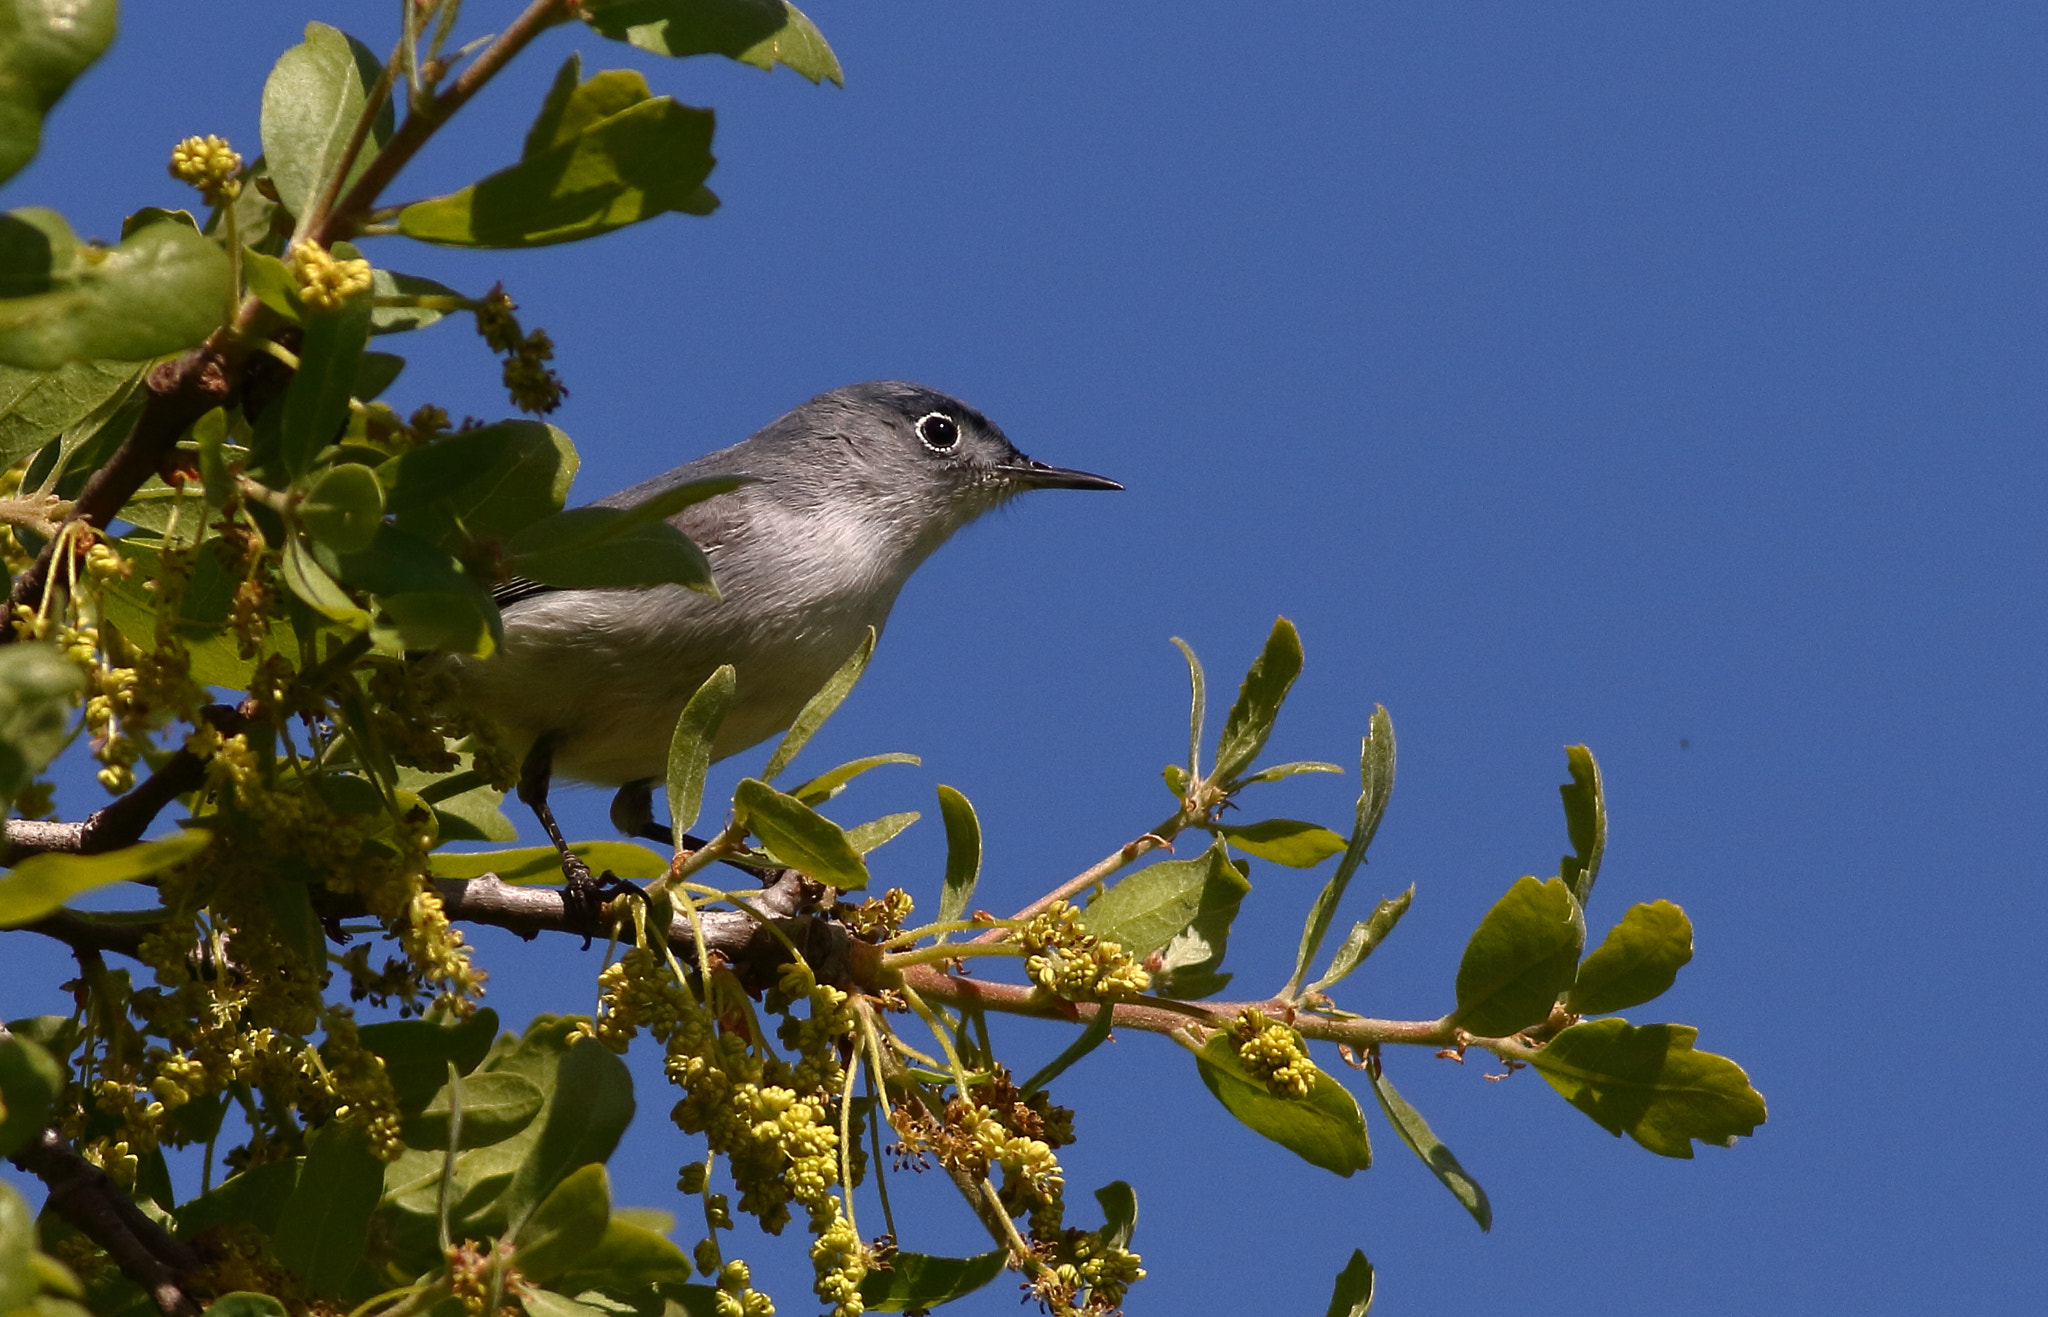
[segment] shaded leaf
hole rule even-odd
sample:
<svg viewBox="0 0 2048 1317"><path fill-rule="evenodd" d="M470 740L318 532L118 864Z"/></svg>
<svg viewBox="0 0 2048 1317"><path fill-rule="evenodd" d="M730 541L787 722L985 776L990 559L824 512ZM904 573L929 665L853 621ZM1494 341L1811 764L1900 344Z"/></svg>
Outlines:
<svg viewBox="0 0 2048 1317"><path fill-rule="evenodd" d="M384 1168L358 1133L340 1122L331 1122L312 1135L297 1184L281 1212L273 1244L278 1260L300 1276L313 1297L335 1298L362 1256L373 1214L382 1193Z"/></svg>
<svg viewBox="0 0 2048 1317"><path fill-rule="evenodd" d="M720 666L697 690L683 708L672 735L666 770L667 801L677 845L699 817L706 774L713 757L713 748L736 689L736 671L730 664Z"/></svg>
<svg viewBox="0 0 2048 1317"><path fill-rule="evenodd" d="M339 439L348 421L356 374L368 339L372 306L368 296L349 297L338 309L307 313L298 363L282 405L279 457L287 474L295 478L307 472L320 451Z"/></svg>
<svg viewBox="0 0 2048 1317"><path fill-rule="evenodd" d="M743 779L734 792L736 817L782 862L842 891L865 888L869 876L861 856L838 826L795 799L755 779Z"/></svg>
<svg viewBox="0 0 2048 1317"><path fill-rule="evenodd" d="M941 923L958 921L966 917L978 879L982 850L980 826L973 806L964 795L952 787L941 784L936 789L947 842L947 856L937 918ZM948 935L942 934L936 940L943 942Z"/></svg>
<svg viewBox="0 0 2048 1317"><path fill-rule="evenodd" d="M1331 855L1346 850L1346 839L1325 828L1299 820L1273 819L1245 825L1218 825L1216 833L1253 856L1289 867L1310 869Z"/></svg>
<svg viewBox="0 0 2048 1317"><path fill-rule="evenodd" d="M1390 797L1395 771L1395 743L1391 721L1384 707L1376 704L1360 754L1361 789L1355 805L1353 830L1341 862L1316 898L1305 921L1295 967L1282 996L1291 996L1304 978L1330 926L1351 879L1365 859Z"/></svg>
<svg viewBox="0 0 2048 1317"><path fill-rule="evenodd" d="M4 811L60 753L73 734L70 716L84 689L84 674L50 643L21 642L0 650L0 811Z"/></svg>
<svg viewBox="0 0 2048 1317"><path fill-rule="evenodd" d="M358 629L369 624L369 616L315 559L304 538L295 536L287 540L282 558L281 573L288 588L294 596L328 618Z"/></svg>
<svg viewBox="0 0 2048 1317"><path fill-rule="evenodd" d="M461 297L455 290L432 280L377 268L372 271L372 295L376 298L415 297ZM371 331L373 335L410 331L431 325L450 313L444 310L415 306L376 306L372 313Z"/></svg>
<svg viewBox="0 0 2048 1317"><path fill-rule="evenodd" d="M870 1271L861 1284L860 1295L866 1310L890 1312L927 1309L945 1304L981 1289L1003 1273L1009 1255L1004 1248L967 1258L949 1258L900 1251L891 1256L888 1269Z"/></svg>
<svg viewBox="0 0 2048 1317"><path fill-rule="evenodd" d="M544 1122L532 1148L505 1191L501 1206L508 1222L516 1227L560 1184L583 1167L608 1159L635 1111L631 1078L623 1062L594 1037L580 1036L570 1043L559 1061Z"/></svg>
<svg viewBox="0 0 2048 1317"><path fill-rule="evenodd" d="M1082 922L1097 938L1118 943L1133 956L1142 958L1163 947L1191 923L1202 906L1225 903L1249 890L1249 885L1219 841L1197 858L1161 862L1138 870L1113 885L1084 907Z"/></svg>
<svg viewBox="0 0 2048 1317"><path fill-rule="evenodd" d="M283 53L267 78L262 97L260 127L264 161L281 203L293 216L301 216L340 161L345 146L368 101L368 93L380 78L382 61L362 43L324 23L307 23L304 41ZM354 162L343 186L354 182L392 132L394 113L388 97L373 122L371 138Z"/></svg>
<svg viewBox="0 0 2048 1317"><path fill-rule="evenodd" d="M359 463L343 463L325 470L297 506L297 515L307 535L336 552L346 553L369 549L383 516L383 494L372 469Z"/></svg>
<svg viewBox="0 0 2048 1317"><path fill-rule="evenodd" d="M573 1266L603 1239L610 1217L610 1190L605 1166L596 1162L583 1165L561 1181L519 1228L514 1260L523 1275L542 1286Z"/></svg>
<svg viewBox="0 0 2048 1317"><path fill-rule="evenodd" d="M214 1300L204 1311L204 1317L287 1317L287 1310L281 1301L270 1295L258 1292L238 1291L225 1294Z"/></svg>
<svg viewBox="0 0 2048 1317"><path fill-rule="evenodd" d="M815 806L836 797L852 779L876 767L900 764L916 766L921 764L921 758L912 754L896 752L865 757L837 766L793 789L790 793L808 805Z"/></svg>
<svg viewBox="0 0 2048 1317"><path fill-rule="evenodd" d="M382 1058L401 1111L409 1113L421 1110L445 1087L446 1067L454 1063L459 1074L467 1075L481 1063L498 1034L499 1022L496 1012L484 1007L466 1020L454 1023L429 1020L404 1020L365 1024L358 1029L359 1041L364 1048Z"/></svg>
<svg viewBox="0 0 2048 1317"><path fill-rule="evenodd" d="M116 33L118 6L116 0L18 0L0 8L0 181L6 181L27 164L39 150L41 121L75 79L103 53Z"/></svg>
<svg viewBox="0 0 2048 1317"><path fill-rule="evenodd" d="M513 575L562 589L636 589L668 584L682 585L715 596L709 565L700 549L680 530L666 522L638 525L598 541L580 542L558 547L527 547L526 542L541 538L536 532L556 529L558 523L608 522L621 515L606 508L580 508L538 521L519 533L507 547L506 570Z"/></svg>
<svg viewBox="0 0 2048 1317"><path fill-rule="evenodd" d="M57 909L78 894L116 882L133 881L158 873L200 855L211 841L211 834L195 828L163 840L140 843L102 854L82 855L49 852L28 857L0 878L0 927L14 927L30 923Z"/></svg>
<svg viewBox="0 0 2048 1317"><path fill-rule="evenodd" d="M312 551L321 564L347 585L376 595L379 622L393 630L405 650L433 650L482 656L494 651L503 627L492 598L450 553L387 522L376 525L369 548L340 554L315 544Z"/></svg>
<svg viewBox="0 0 2048 1317"><path fill-rule="evenodd" d="M1685 913L1669 900L1633 905L1599 945L1581 964L1573 987L1566 1000L1568 1009L1578 1014L1602 1014L1622 1010L1654 999L1672 986L1679 971L1693 956L1693 929Z"/></svg>
<svg viewBox="0 0 2048 1317"><path fill-rule="evenodd" d="M0 1035L0 1158L7 1157L40 1132L49 1120L52 1104L64 1083L63 1070L44 1048L29 1039L11 1032Z"/></svg>
<svg viewBox="0 0 2048 1317"><path fill-rule="evenodd" d="M1404 892L1395 897L1382 900L1368 919L1355 924L1336 953L1324 975L1304 990L1308 992L1322 991L1345 978L1364 962L1398 923L1412 902L1415 887L1412 883Z"/></svg>
<svg viewBox="0 0 2048 1317"><path fill-rule="evenodd" d="M80 360L66 362L52 370L30 370L0 364L0 464L11 466L126 396L140 380L141 371L133 362Z"/></svg>
<svg viewBox="0 0 2048 1317"><path fill-rule="evenodd" d="M826 79L843 86L842 68L817 28L799 9L783 0L593 0L585 7L592 27L602 34L657 54L678 57L717 53L766 70L782 63L816 84Z"/></svg>
<svg viewBox="0 0 2048 1317"><path fill-rule="evenodd" d="M1768 1118L1766 1106L1739 1065L1725 1057L1693 1050L1697 1029L1670 1023L1637 1027L1615 1017L1576 1024L1560 1033L1532 1059L1534 1066L1561 1095L1611 1133L1628 1135L1653 1152L1673 1158L1692 1158L1691 1140L1731 1147L1736 1137L1749 1135Z"/></svg>
<svg viewBox="0 0 2048 1317"><path fill-rule="evenodd" d="M194 347L221 325L232 294L228 256L217 244L181 224L164 222L147 226L111 249L81 242L57 213L33 207L0 216L0 363L43 372L84 359L141 360Z"/></svg>
<svg viewBox="0 0 2048 1317"><path fill-rule="evenodd" d="M1314 1086L1304 1099L1275 1097L1262 1082L1247 1072L1239 1059L1234 1036L1226 1030L1213 1036L1195 1057L1202 1080L1216 1098L1247 1127L1286 1148L1312 1164L1346 1177L1371 1165L1371 1149L1360 1107L1347 1089L1318 1068Z"/></svg>
<svg viewBox="0 0 2048 1317"><path fill-rule="evenodd" d="M175 1213L177 1238L188 1241L201 1231L227 1225L244 1224L252 1226L266 1236L274 1236L279 1219L296 1186L303 1158L261 1165L232 1176L208 1192L178 1206Z"/></svg>
<svg viewBox="0 0 2048 1317"><path fill-rule="evenodd" d="M1368 1071L1380 1107L1403 1140L1473 1217L1483 1231L1490 1231L1492 1217L1490 1204L1482 1187L1465 1171L1447 1146L1437 1137L1423 1118L1381 1073Z"/></svg>
<svg viewBox="0 0 2048 1317"><path fill-rule="evenodd" d="M1560 873L1582 908L1587 905L1598 874L1606 843L1607 821L1598 766L1587 746L1567 746L1568 766L1572 781L1560 786L1569 837L1576 854L1561 858Z"/></svg>
<svg viewBox="0 0 2048 1317"><path fill-rule="evenodd" d="M511 885L560 882L562 872L559 857L551 846L483 852L435 852L430 858L430 869L435 878L472 879L488 873ZM646 847L627 842L572 842L570 851L585 861L595 873L610 871L620 878L651 879L667 872L669 860Z"/></svg>
<svg viewBox="0 0 2048 1317"><path fill-rule="evenodd" d="M554 1278L555 1287L577 1293L592 1289L616 1291L645 1285L682 1283L692 1279L692 1261L661 1231L626 1218L641 1214L634 1209L615 1207L599 1243L575 1260L570 1270ZM652 1217L667 1218L671 1230L674 1222L664 1213L651 1213Z"/></svg>
<svg viewBox="0 0 2048 1317"><path fill-rule="evenodd" d="M1560 994L1572 985L1585 935L1583 914L1562 879L1540 880L1527 876L1520 878L1482 920L1463 953L1456 980L1457 1024L1481 1037L1504 1037L1547 1020Z"/></svg>
<svg viewBox="0 0 2048 1317"><path fill-rule="evenodd" d="M1018 1091L1026 1099L1044 1088L1107 1040L1112 1030L1114 1019L1114 1009L1097 1007L1087 1026L1078 1037L1043 1067L1029 1077Z"/></svg>
<svg viewBox="0 0 2048 1317"><path fill-rule="evenodd" d="M538 421L513 420L447 435L384 463L377 471L391 510L402 527L454 552L467 536L498 538L509 536L561 510L580 461L568 436L558 428Z"/></svg>
<svg viewBox="0 0 2048 1317"><path fill-rule="evenodd" d="M1104 1244L1114 1248L1127 1248L1134 1235L1138 1217L1138 1201L1134 1190L1126 1181L1114 1181L1095 1192L1095 1196L1105 1215L1105 1225L1097 1234Z"/></svg>
<svg viewBox="0 0 2048 1317"><path fill-rule="evenodd" d="M1230 930L1250 885L1237 865L1211 865L1191 920L1145 963L1152 969L1152 991L1160 996L1180 1000L1193 1000L1211 996L1225 988L1233 976L1219 972L1226 953Z"/></svg>
<svg viewBox="0 0 2048 1317"><path fill-rule="evenodd" d="M1277 620L1261 653L1249 669L1217 742L1212 779L1220 783L1232 783L1254 762L1269 737L1285 697L1302 667L1302 652L1295 626L1284 617Z"/></svg>
<svg viewBox="0 0 2048 1317"><path fill-rule="evenodd" d="M1331 1300L1326 1312L1326 1317L1367 1317L1372 1304L1374 1283L1373 1268L1361 1250L1354 1249L1353 1254L1336 1279Z"/></svg>
<svg viewBox="0 0 2048 1317"><path fill-rule="evenodd" d="M763 781L771 781L783 771L815 733L840 705L857 683L872 655L877 639L875 629L870 626L861 642L822 687L807 701L771 756L762 773Z"/></svg>

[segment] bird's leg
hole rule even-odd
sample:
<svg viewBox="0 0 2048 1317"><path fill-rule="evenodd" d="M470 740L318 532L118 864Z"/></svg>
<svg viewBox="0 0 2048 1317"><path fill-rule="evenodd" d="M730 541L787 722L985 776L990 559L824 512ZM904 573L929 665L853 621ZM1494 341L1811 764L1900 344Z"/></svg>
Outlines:
<svg viewBox="0 0 2048 1317"><path fill-rule="evenodd" d="M584 935L584 950L589 948L605 902L621 894L642 895L640 888L607 870L600 876L593 876L587 864L570 850L547 800L552 771L552 759L556 738L551 733L538 739L523 762L517 792L520 800L533 810L558 854L565 879L563 898L565 912Z"/></svg>
<svg viewBox="0 0 2048 1317"><path fill-rule="evenodd" d="M643 779L620 787L610 807L610 821L621 834L673 847L675 843L673 828L659 824L653 820L652 798L657 779ZM737 858L727 857L720 861L766 882L780 874L780 869L753 864ZM707 841L687 833L682 838L685 847L692 852L705 848Z"/></svg>

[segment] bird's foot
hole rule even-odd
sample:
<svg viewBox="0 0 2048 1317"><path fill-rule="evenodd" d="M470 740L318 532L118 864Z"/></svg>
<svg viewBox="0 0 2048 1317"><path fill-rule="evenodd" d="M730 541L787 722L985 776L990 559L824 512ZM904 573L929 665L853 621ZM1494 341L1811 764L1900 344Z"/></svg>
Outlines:
<svg viewBox="0 0 2048 1317"><path fill-rule="evenodd" d="M562 866L566 881L562 892L565 914L573 930L583 933L583 950L589 948L596 933L602 930L604 909L611 901L624 895L646 900L646 894L640 886L607 870L600 876L593 876L587 864L574 854L565 851L562 855Z"/></svg>

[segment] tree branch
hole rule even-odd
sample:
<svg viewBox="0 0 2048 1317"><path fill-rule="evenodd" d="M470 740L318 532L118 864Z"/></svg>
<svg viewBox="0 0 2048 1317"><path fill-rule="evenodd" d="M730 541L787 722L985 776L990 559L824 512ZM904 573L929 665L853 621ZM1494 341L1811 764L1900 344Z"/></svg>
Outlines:
<svg viewBox="0 0 2048 1317"><path fill-rule="evenodd" d="M55 1128L51 1126L12 1155L13 1163L43 1181L48 1190L48 1207L104 1249L124 1275L146 1290L164 1317L199 1317L200 1307L184 1289L178 1276L201 1265L197 1255L151 1220L98 1169L69 1147Z"/></svg>

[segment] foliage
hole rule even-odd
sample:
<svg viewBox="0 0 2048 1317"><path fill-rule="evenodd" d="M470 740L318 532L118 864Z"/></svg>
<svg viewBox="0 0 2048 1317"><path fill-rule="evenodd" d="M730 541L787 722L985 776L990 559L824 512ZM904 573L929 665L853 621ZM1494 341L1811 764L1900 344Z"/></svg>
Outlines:
<svg viewBox="0 0 2048 1317"><path fill-rule="evenodd" d="M384 192L418 150L542 31L568 23L664 56L717 55L839 83L840 66L814 24L781 0L536 0L463 47L459 0L411 0L391 56L315 21L263 88L260 156L210 136L177 143L170 164L210 213L138 211L113 246L82 241L55 213L28 207L0 217L0 546L11 574L11 621L0 656L0 794L13 804L0 930L66 941L81 964L74 1015L16 1021L0 1033L0 1153L55 1188L39 1229L0 1185L0 1312L463 1315L771 1312L728 1240L738 1209L774 1235L801 1212L821 1301L838 1313L930 1309L1015 1272L1048 1311L1112 1312L1139 1278L1136 1193L1119 1182L1096 1191L1102 1225L1072 1225L1058 1153L1074 1129L1046 1088L1118 1028L1163 1034L1190 1053L1192 1075L1249 1129L1343 1177L1373 1163L1363 1106L1311 1047L1362 1068L1381 1113L1484 1230L1493 1218L1484 1190L1384 1075L1382 1048L1411 1045L1529 1065L1603 1127L1672 1158L1751 1132L1766 1113L1737 1065L1694 1048L1692 1028L1580 1017L1644 1005L1669 988L1693 951L1690 922L1668 901L1635 906L1581 959L1607 825L1598 768L1583 746L1568 750L1567 855L1554 878L1519 878L1471 935L1443 1019L1378 1021L1339 1008L1330 994L1395 930L1415 890L1381 901L1309 978L1387 809L1396 766L1390 717L1372 714L1349 831L1282 816L1224 820L1270 785L1333 763L1257 764L1303 661L1293 624L1276 622L1204 762L1205 675L1185 644L1193 691L1188 759L1165 769L1172 813L1009 919L974 908L984 842L972 803L938 787L947 854L932 922L910 929L911 894L870 888L869 856L916 815L845 826L823 813L862 773L916 757L882 753L775 785L862 675L873 635L815 696L707 842L689 838L736 674L722 667L682 711L668 757L669 853L608 840L571 848L617 880L648 879L598 918L612 939L595 1012L501 1031L459 923L495 922L528 934L589 931L548 882L561 866L552 848L454 853L448 843L516 837L499 807L519 751L452 701L447 655L488 658L503 632L493 590L516 579L568 587L715 586L703 555L669 519L736 482L698 481L629 508L564 508L578 457L569 436L537 419L452 424L432 405L402 417L377 399L405 363L371 345L466 314L496 355L513 406L539 417L562 397L546 332L524 328L501 288L467 294L384 266L383 238L505 249L582 240L670 213L709 214L712 114L655 93L641 73L562 64L515 161L450 194L394 206ZM45 112L112 35L114 0L0 0L0 178L33 156ZM637 1106L622 1054L644 1035L661 1052L690 1154L678 1177L704 1223L686 1252L668 1213L614 1206L605 1166ZM1221 1003L1229 936L1258 862L1309 870L1333 859L1286 984L1269 998ZM883 1166L944 1168L995 1247L961 1259L900 1247ZM1020 1086L991 1048L988 1012L1066 1020L1074 1044ZM114 801L80 824L47 823L48 765L77 736ZM204 1146L209 1185L179 1201L162 1149ZM1366 1312L1373 1269L1356 1253L1337 1279L1331 1313ZM138 908L110 915L67 908L89 888L126 891ZM958 976L968 960L1022 959L1023 982ZM887 1232L862 1239L855 1190L873 1182ZM719 859L763 875L732 891L705 881ZM1187 833L1207 838L1200 851L1127 869ZM178 829L142 840L174 800Z"/></svg>

